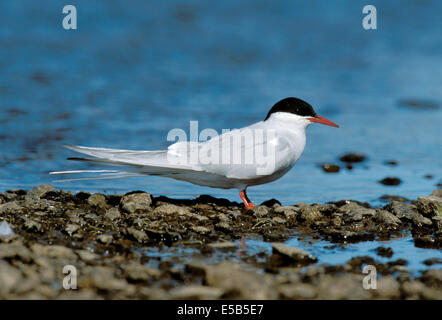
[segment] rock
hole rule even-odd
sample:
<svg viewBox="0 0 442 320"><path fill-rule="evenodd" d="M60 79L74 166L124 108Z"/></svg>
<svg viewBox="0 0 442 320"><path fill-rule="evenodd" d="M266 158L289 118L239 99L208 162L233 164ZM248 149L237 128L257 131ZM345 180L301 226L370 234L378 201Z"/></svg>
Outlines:
<svg viewBox="0 0 442 320"><path fill-rule="evenodd" d="M324 228L320 230L320 233L329 237L331 237L332 242L350 242L369 241L373 241L375 237L372 233L365 232L363 231L359 231L341 230L334 227L330 227L332 228Z"/></svg>
<svg viewBox="0 0 442 320"><path fill-rule="evenodd" d="M127 229L127 234L131 236L137 240L137 241L141 243L145 242L148 238L146 232L139 230L138 230L134 228L130 227L128 228Z"/></svg>
<svg viewBox="0 0 442 320"><path fill-rule="evenodd" d="M269 211L268 207L264 206L256 206L252 208L248 211L252 213L254 217L258 218L262 218L268 215Z"/></svg>
<svg viewBox="0 0 442 320"><path fill-rule="evenodd" d="M51 185L47 184L43 184L32 189L25 195L25 199L28 201L34 201L39 199L45 194L48 192L53 191L55 191L54 187Z"/></svg>
<svg viewBox="0 0 442 320"><path fill-rule="evenodd" d="M11 202L9 202L0 205L0 215L13 214L19 214L22 212L23 208L15 201Z"/></svg>
<svg viewBox="0 0 442 320"><path fill-rule="evenodd" d="M71 236L80 229L80 226L76 224L74 224L70 223L72 224L67 224L65 228L65 231Z"/></svg>
<svg viewBox="0 0 442 320"><path fill-rule="evenodd" d="M402 181L398 178L394 177L387 177L379 181L381 184L389 186L396 186L400 184L401 182Z"/></svg>
<svg viewBox="0 0 442 320"><path fill-rule="evenodd" d="M354 222L363 220L364 217L370 217L374 216L376 212L374 209L366 208L354 202L350 202L343 205L337 209L337 212L344 213L344 217L343 217L346 221L350 221Z"/></svg>
<svg viewBox="0 0 442 320"><path fill-rule="evenodd" d="M170 291L170 299L183 300L197 299L200 300L210 300L217 299L221 298L221 297L224 292L224 290L217 288L205 286L193 285L184 287L176 288Z"/></svg>
<svg viewBox="0 0 442 320"><path fill-rule="evenodd" d="M419 197L417 201L417 208L420 213L425 216L430 218L434 216L442 216L442 198L434 195L429 195L431 196L423 197Z"/></svg>
<svg viewBox="0 0 442 320"><path fill-rule="evenodd" d="M436 216L436 215L431 218L431 219L433 222L433 223L437 230L442 231L442 216ZM427 219L426 217L425 219Z"/></svg>
<svg viewBox="0 0 442 320"><path fill-rule="evenodd" d="M84 261L89 262L96 260L100 258L100 256L94 253L87 250L77 250L76 252L80 259Z"/></svg>
<svg viewBox="0 0 442 320"><path fill-rule="evenodd" d="M381 247L383 246L376 248L376 251L379 256L391 258L392 257L394 252L393 252L392 248L386 247Z"/></svg>
<svg viewBox="0 0 442 320"><path fill-rule="evenodd" d="M414 235L414 243L416 247L429 248L438 248L442 247L442 237L441 235L436 233L435 236L427 235Z"/></svg>
<svg viewBox="0 0 442 320"><path fill-rule="evenodd" d="M429 226L433 223L431 220L423 216L417 212L417 206L409 204L404 202L392 201L386 208L391 211L395 216L402 220L407 220L411 221L415 225L419 227L426 225Z"/></svg>
<svg viewBox="0 0 442 320"><path fill-rule="evenodd" d="M309 284L301 283L298 283L294 284L287 284L279 286L279 292L282 299L311 299L315 298L316 294L316 289L313 285Z"/></svg>
<svg viewBox="0 0 442 320"><path fill-rule="evenodd" d="M204 266L204 274L205 282L208 286L218 288L224 291L223 297L227 299L242 299L258 300L277 299L277 291L272 287L270 278L265 275L240 270L240 266L238 264L231 262L223 262L213 266L208 265Z"/></svg>
<svg viewBox="0 0 442 320"><path fill-rule="evenodd" d="M340 166L333 164L325 164L321 165L321 169L322 168L324 172L331 173L338 173L340 170Z"/></svg>
<svg viewBox="0 0 442 320"><path fill-rule="evenodd" d="M21 242L14 241L13 243L0 243L0 259L14 259L19 260L25 262L30 262L32 259L32 255L28 248L24 246Z"/></svg>
<svg viewBox="0 0 442 320"><path fill-rule="evenodd" d="M108 220L113 221L117 219L121 218L121 214L118 209L119 208L114 207L108 210L107 210L104 216L105 219Z"/></svg>
<svg viewBox="0 0 442 320"><path fill-rule="evenodd" d="M274 208L274 213L279 214L283 214L287 219L291 220L295 219L298 213L299 209L298 207L292 206L279 206L281 207Z"/></svg>
<svg viewBox="0 0 442 320"><path fill-rule="evenodd" d="M88 199L88 204L94 207L101 208L106 208L107 206L106 199L104 195L97 193L90 195Z"/></svg>
<svg viewBox="0 0 442 320"><path fill-rule="evenodd" d="M359 300L363 300L368 299L371 295L371 291L364 289L362 283L364 274L359 275L346 273L338 276L334 275L326 275L322 276L320 281L317 287L318 296L315 298L319 299L336 300L350 299Z"/></svg>
<svg viewBox="0 0 442 320"><path fill-rule="evenodd" d="M113 239L113 236L110 234L102 234L97 236L97 241L103 244L108 244L112 243Z"/></svg>
<svg viewBox="0 0 442 320"><path fill-rule="evenodd" d="M87 268L83 271L81 276L78 280L78 287L83 289L88 288L96 288L100 290L107 291L122 290L126 290L129 288L129 284L124 279L120 279L116 278L111 268L100 266L96 266L98 267Z"/></svg>
<svg viewBox="0 0 442 320"><path fill-rule="evenodd" d="M172 204L162 204L154 209L154 214L159 215L170 215L183 216L187 216L191 215L190 210L187 208Z"/></svg>
<svg viewBox="0 0 442 320"><path fill-rule="evenodd" d="M418 299L422 298L422 296L425 290L425 286L422 282L418 281L408 281L402 284L402 291L407 299Z"/></svg>
<svg viewBox="0 0 442 320"><path fill-rule="evenodd" d="M75 262L77 258L76 254L74 253L72 249L59 245L47 245L33 244L31 247L32 251L38 256L42 256L51 258L64 259L68 259L72 261L70 262Z"/></svg>
<svg viewBox="0 0 442 320"><path fill-rule="evenodd" d="M229 224L225 222L220 222L216 224L215 224L214 228L216 231L220 231L224 233L232 233L233 231L233 229L230 224Z"/></svg>
<svg viewBox="0 0 442 320"><path fill-rule="evenodd" d="M422 276L420 278L421 281L430 286L441 289L442 287L442 269L430 269L422 272Z"/></svg>
<svg viewBox="0 0 442 320"><path fill-rule="evenodd" d="M365 155L353 153L349 153L351 154L347 154L340 157L340 161L348 163L357 163L362 162L366 159Z"/></svg>
<svg viewBox="0 0 442 320"><path fill-rule="evenodd" d="M144 282L149 281L155 279L159 279L161 275L161 271L158 270L150 267L147 267L141 264L133 264L135 263L127 265L124 269L125 275L129 282Z"/></svg>
<svg viewBox="0 0 442 320"><path fill-rule="evenodd" d="M132 193L134 194L130 194L126 195L121 199L120 206L123 211L130 213L134 213L138 210L143 211L152 209L151 208L152 201L152 197L150 194L144 193Z"/></svg>
<svg viewBox="0 0 442 320"><path fill-rule="evenodd" d="M396 227L400 225L401 224L401 220L391 213L385 210L380 209L376 209L376 213L375 217L377 222L380 223L390 226Z"/></svg>
<svg viewBox="0 0 442 320"><path fill-rule="evenodd" d="M299 205L298 203L299 210L298 214L297 219L302 222L312 223L313 222L321 219L322 215L318 209L314 207L308 205L304 203L300 203Z"/></svg>
<svg viewBox="0 0 442 320"><path fill-rule="evenodd" d="M281 206L281 203L276 199L269 199L271 200L267 200L262 203L261 202L261 206L265 206L269 208L275 208Z"/></svg>
<svg viewBox="0 0 442 320"><path fill-rule="evenodd" d="M0 224L0 237L4 237L9 236L16 234L14 232L7 221L2 221Z"/></svg>
<svg viewBox="0 0 442 320"><path fill-rule="evenodd" d="M442 264L442 259L436 258L429 258L431 259L427 259L424 261L423 262L425 265L430 266L436 264Z"/></svg>
<svg viewBox="0 0 442 320"><path fill-rule="evenodd" d="M190 229L195 232L201 234L209 234L211 231L212 230L208 228L203 226L191 226Z"/></svg>
<svg viewBox="0 0 442 320"><path fill-rule="evenodd" d="M273 217L272 220L273 224L285 224L287 221L284 219L280 217Z"/></svg>
<svg viewBox="0 0 442 320"><path fill-rule="evenodd" d="M26 218L25 221L24 225L24 229L30 232L40 232L44 231L43 228L42 224L35 220L34 219Z"/></svg>
<svg viewBox="0 0 442 320"><path fill-rule="evenodd" d="M16 268L12 266L5 261L4 260L0 260L0 297L4 298L8 297L8 295L13 289L20 281L22 277L22 275L20 271Z"/></svg>
<svg viewBox="0 0 442 320"><path fill-rule="evenodd" d="M400 286L396 279L395 279L391 276L383 276L383 277L377 280L377 286L376 290L373 290L376 295L383 299L399 299L401 295Z"/></svg>
<svg viewBox="0 0 442 320"><path fill-rule="evenodd" d="M235 243L226 241L227 242L222 242L212 243L208 244L208 247L210 247L214 249L223 250L234 250L238 247L237 246Z"/></svg>
<svg viewBox="0 0 442 320"><path fill-rule="evenodd" d="M270 262L272 265L281 266L291 265L302 266L308 265L317 262L317 258L306 252L298 248L288 246L281 243L272 243L273 253L273 257Z"/></svg>

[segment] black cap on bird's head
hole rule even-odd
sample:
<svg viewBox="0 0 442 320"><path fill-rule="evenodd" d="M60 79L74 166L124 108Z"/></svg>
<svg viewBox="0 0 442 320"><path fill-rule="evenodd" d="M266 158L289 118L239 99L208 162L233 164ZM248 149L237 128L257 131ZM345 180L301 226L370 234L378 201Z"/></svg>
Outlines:
<svg viewBox="0 0 442 320"><path fill-rule="evenodd" d="M310 122L315 122L320 123L331 126L338 127L339 126L327 119L318 115L310 104L300 99L292 97L288 97L278 102L271 108L264 121L268 119L272 114L279 112L284 112L294 114L302 117L306 117Z"/></svg>

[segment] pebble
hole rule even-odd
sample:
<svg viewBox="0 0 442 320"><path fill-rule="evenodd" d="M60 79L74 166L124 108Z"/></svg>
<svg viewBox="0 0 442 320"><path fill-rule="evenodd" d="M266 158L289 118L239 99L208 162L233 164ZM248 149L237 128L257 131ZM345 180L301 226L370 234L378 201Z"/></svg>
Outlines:
<svg viewBox="0 0 442 320"><path fill-rule="evenodd" d="M378 182L384 185L391 186L396 186L400 184L401 184L402 181L398 178L394 177L387 177Z"/></svg>
<svg viewBox="0 0 442 320"><path fill-rule="evenodd" d="M287 264L291 264L293 263L297 265L306 265L317 262L317 258L310 254L298 248L293 247L289 246L279 243L272 243L273 255L278 255L282 257L281 265Z"/></svg>
<svg viewBox="0 0 442 320"><path fill-rule="evenodd" d="M340 170L340 166L333 164L325 164L321 165L321 169L322 168L324 172L331 173L338 173Z"/></svg>
<svg viewBox="0 0 442 320"><path fill-rule="evenodd" d="M151 208L152 201L152 197L150 194L144 193L134 193L132 194L126 195L121 199L120 206L123 211L130 213L134 213L138 210L144 211L146 210L150 210Z"/></svg>

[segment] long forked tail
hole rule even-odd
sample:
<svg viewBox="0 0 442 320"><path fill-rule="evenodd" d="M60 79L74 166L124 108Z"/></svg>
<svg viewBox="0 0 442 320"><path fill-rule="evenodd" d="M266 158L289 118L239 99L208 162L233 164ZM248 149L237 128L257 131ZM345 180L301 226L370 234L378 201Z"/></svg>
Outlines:
<svg viewBox="0 0 442 320"><path fill-rule="evenodd" d="M70 160L115 166L129 167L125 170L80 170L58 171L49 172L53 175L82 174L98 174L98 176L55 180L58 182L85 180L109 179L138 176L143 175L150 175L171 176L186 172L194 169L186 165L182 165L172 164L168 162L167 155L168 150L152 151L140 151L102 148L95 148L79 146L66 145L64 147L89 156L93 158L67 158Z"/></svg>

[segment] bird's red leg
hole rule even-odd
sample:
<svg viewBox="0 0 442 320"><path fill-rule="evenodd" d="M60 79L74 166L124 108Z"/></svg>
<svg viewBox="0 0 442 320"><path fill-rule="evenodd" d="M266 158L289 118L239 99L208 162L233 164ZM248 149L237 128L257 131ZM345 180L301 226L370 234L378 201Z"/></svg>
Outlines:
<svg viewBox="0 0 442 320"><path fill-rule="evenodd" d="M256 206L249 200L249 199L246 194L246 189L242 189L239 194L244 204L245 209L248 210Z"/></svg>

